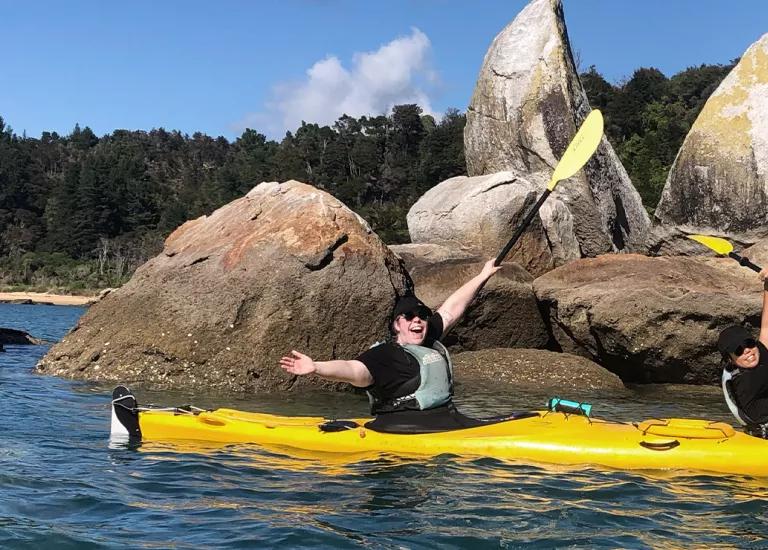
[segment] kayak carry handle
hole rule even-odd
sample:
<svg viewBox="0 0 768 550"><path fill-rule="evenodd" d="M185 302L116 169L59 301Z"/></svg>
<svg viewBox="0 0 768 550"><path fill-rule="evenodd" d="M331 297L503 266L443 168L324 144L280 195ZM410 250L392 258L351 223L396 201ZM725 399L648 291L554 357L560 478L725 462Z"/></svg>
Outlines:
<svg viewBox="0 0 768 550"><path fill-rule="evenodd" d="M357 428L360 426L357 422L349 420L329 420L317 426L321 432L335 432L344 431Z"/></svg>
<svg viewBox="0 0 768 550"><path fill-rule="evenodd" d="M553 397L548 402L548 410L551 412L561 412L567 414L576 414L588 417L591 415L592 404L578 402L562 399L558 397Z"/></svg>
<svg viewBox="0 0 768 550"><path fill-rule="evenodd" d="M656 442L652 442L642 441L638 443L642 446L647 449L657 451L663 451L670 450L679 446L680 442L677 440L670 440L672 441Z"/></svg>

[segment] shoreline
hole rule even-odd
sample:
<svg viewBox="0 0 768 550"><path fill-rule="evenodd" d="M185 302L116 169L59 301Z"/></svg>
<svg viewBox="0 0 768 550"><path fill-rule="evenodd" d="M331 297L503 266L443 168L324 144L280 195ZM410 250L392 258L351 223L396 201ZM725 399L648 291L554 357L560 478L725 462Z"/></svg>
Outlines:
<svg viewBox="0 0 768 550"><path fill-rule="evenodd" d="M11 303L22 303L43 304L81 306L86 306L95 302L100 298L97 296L86 296L64 295L48 293L24 292L0 292L0 302Z"/></svg>

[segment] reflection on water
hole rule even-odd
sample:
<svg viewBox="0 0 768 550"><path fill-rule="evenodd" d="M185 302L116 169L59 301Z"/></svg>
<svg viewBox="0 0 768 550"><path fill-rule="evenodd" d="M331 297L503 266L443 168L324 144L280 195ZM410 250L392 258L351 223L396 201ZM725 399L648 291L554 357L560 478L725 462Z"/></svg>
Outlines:
<svg viewBox="0 0 768 550"><path fill-rule="evenodd" d="M289 454L252 445L213 446L195 442L145 443L140 446L108 445L111 388L34 375L31 368L46 348L13 346L0 357L0 400L8 412L0 417L0 548L417 548L617 548L766 547L767 480L681 472L629 472L523 464L499 460L440 456L429 458L382 456L338 457L332 454ZM624 420L677 415L731 421L717 388L641 387L621 395L571 394L559 397L592 402L596 415ZM182 392L151 392L138 389L140 402L168 405L191 403L203 407L227 407L280 414L358 417L367 413L367 402L363 395L315 393L287 396L254 395L227 397ZM458 387L459 404L466 413L480 415L543 408L551 392L524 392L495 384ZM81 309L0 305L0 325L22 328L37 336L60 338L79 316Z"/></svg>
<svg viewBox="0 0 768 550"><path fill-rule="evenodd" d="M346 464L289 458L245 446L179 454L180 448L164 449L153 446L142 450L141 493L151 495L152 503L142 505L156 511L192 513L235 513L267 529L304 531L312 541L340 543L338 538L368 544L434 547L445 544L452 547L494 542L503 546L525 544L548 548L566 545L589 547L658 547L672 537L681 547L719 542L738 546L744 535L743 527L765 513L766 490L761 481L738 477L648 472L608 472L591 469L544 468L489 459L466 459L445 456L426 459L383 457ZM177 497L190 482L195 486L195 501Z"/></svg>

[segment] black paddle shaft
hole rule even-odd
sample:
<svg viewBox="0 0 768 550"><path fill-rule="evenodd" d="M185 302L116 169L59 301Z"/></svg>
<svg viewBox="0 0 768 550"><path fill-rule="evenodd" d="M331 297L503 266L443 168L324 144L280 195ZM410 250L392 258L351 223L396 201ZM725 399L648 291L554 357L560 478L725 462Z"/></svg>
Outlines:
<svg viewBox="0 0 768 550"><path fill-rule="evenodd" d="M762 269L761 267L753 263L746 258L739 255L733 252L729 252L729 257L738 261L741 266L747 267L752 270L759 273Z"/></svg>
<svg viewBox="0 0 768 550"><path fill-rule="evenodd" d="M533 218L537 213L546 199L551 193L551 189L546 189L518 227L508 242L498 255L494 263L495 266L499 266L511 249L515 244L522 234L530 224Z"/></svg>

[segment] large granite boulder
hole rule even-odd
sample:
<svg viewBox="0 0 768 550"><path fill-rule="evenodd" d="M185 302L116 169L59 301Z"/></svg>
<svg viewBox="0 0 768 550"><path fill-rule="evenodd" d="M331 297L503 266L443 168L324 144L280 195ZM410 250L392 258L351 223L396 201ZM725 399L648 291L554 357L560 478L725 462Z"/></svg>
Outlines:
<svg viewBox="0 0 768 550"><path fill-rule="evenodd" d="M539 310L532 288L533 277L516 263L505 263L501 271L494 275L479 293L461 320L442 342L453 351L516 347L535 348L545 347L549 341L549 333ZM480 272L486 259L456 257L448 248L441 253L438 246L428 247L421 245L397 245L390 248L402 257L413 281L416 293L427 305L436 309L458 288Z"/></svg>
<svg viewBox="0 0 768 550"><path fill-rule="evenodd" d="M513 171L527 176L540 172L548 179L578 128L590 110L586 94L579 80L567 35L561 0L533 0L494 40L485 57L468 111L464 137L468 171L470 177L504 171ZM557 187L555 193L571 214L574 235L584 257L613 251L636 251L644 248L649 219L638 194L608 141L603 139L596 153L583 170Z"/></svg>
<svg viewBox="0 0 768 550"><path fill-rule="evenodd" d="M408 244L390 245L389 247L397 256L403 260L406 268L419 266L424 263L462 263L468 260L475 261L479 261L481 258L463 250L457 247L444 246L437 244L413 243Z"/></svg>
<svg viewBox="0 0 768 550"><path fill-rule="evenodd" d="M387 333L387 323L395 298L412 284L402 264L360 217L328 194L301 182L265 183L208 216L185 223L167 238L163 252L138 269L130 281L92 306L72 332L50 350L37 367L41 372L91 380L137 383L157 387L180 386L227 390L266 390L321 383L314 377L291 378L278 367L278 358L295 348L319 359L352 358Z"/></svg>
<svg viewBox="0 0 768 550"><path fill-rule="evenodd" d="M765 238L758 241L749 247L741 250L736 246L736 252L747 258L754 263L761 267L768 267L768 238Z"/></svg>
<svg viewBox="0 0 768 550"><path fill-rule="evenodd" d="M483 176L458 176L445 181L426 192L409 210L407 221L412 242L437 244L484 258L495 257L505 245L513 232L546 184L540 173L525 177L512 170ZM536 276L582 256L574 232L573 219L569 208L556 196L552 196L543 206L538 216L510 252L509 257Z"/></svg>
<svg viewBox="0 0 768 550"><path fill-rule="evenodd" d="M682 146L671 169L654 216L663 223L677 226L689 233L713 233L727 235L746 244L768 234L768 33L748 49L739 62L710 97L693 125Z"/></svg>
<svg viewBox="0 0 768 550"><path fill-rule="evenodd" d="M534 281L534 291L552 327L554 338L564 351L587 356L616 373L626 382L712 383L719 381L721 358L715 347L719 331L732 323L759 328L762 299L762 286L756 274L730 259L719 258L664 257L652 258L633 254L601 256L593 259L582 259L552 271Z"/></svg>

